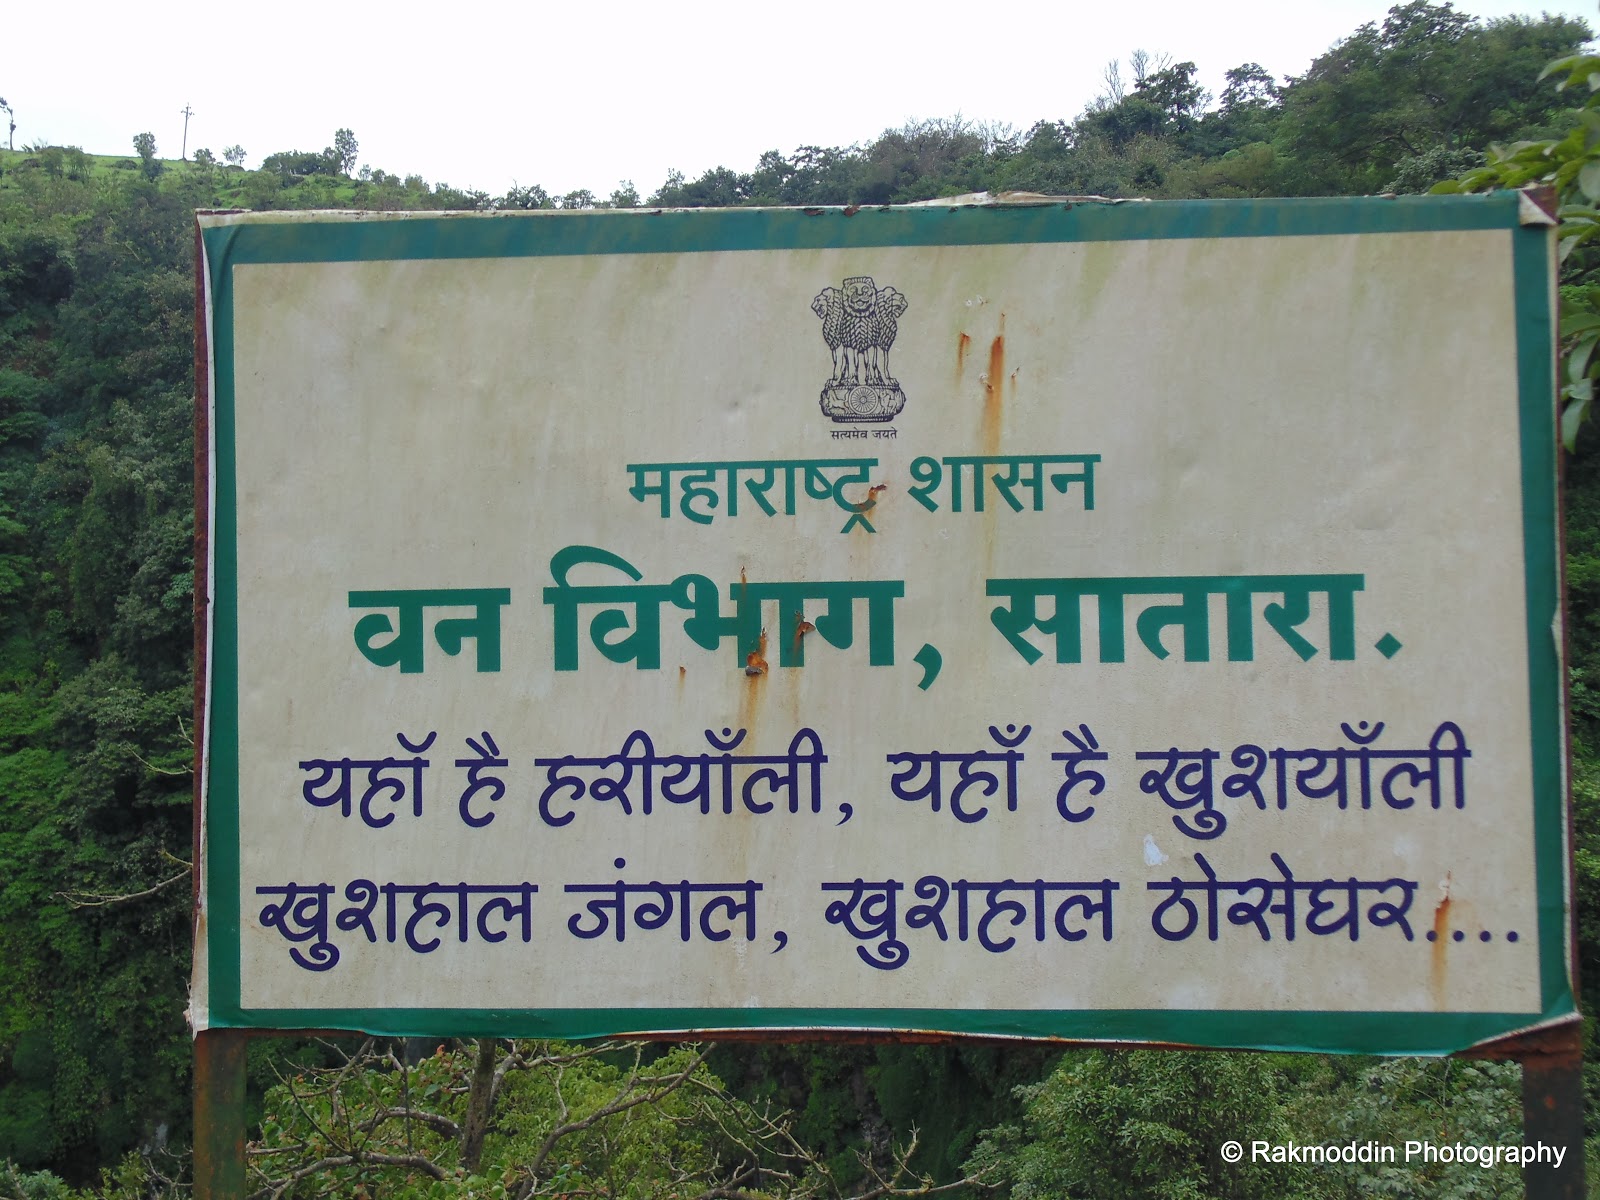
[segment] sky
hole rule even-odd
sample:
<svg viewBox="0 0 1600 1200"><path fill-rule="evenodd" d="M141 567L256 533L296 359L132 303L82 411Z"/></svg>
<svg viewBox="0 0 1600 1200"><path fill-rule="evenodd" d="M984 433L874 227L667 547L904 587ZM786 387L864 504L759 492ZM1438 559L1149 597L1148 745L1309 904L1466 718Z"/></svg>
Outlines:
<svg viewBox="0 0 1600 1200"><path fill-rule="evenodd" d="M763 151L861 143L911 120L956 117L1026 130L1037 120L1075 117L1102 91L1104 66L1138 48L1197 63L1202 84L1220 95L1227 69L1253 60L1280 78L1302 73L1316 56L1389 9L1387 0L1132 0L1092 5L1073 0L956 6L938 0L811 4L790 8L715 0L690 5L482 0L428 7L286 0L274 5L180 5L173 0L60 0L16 4L5 18L0 93L15 111L16 145L73 144L95 154L133 154L132 137L152 131L161 156L241 145L250 167L277 150L322 150L341 126L356 133L360 164L498 195L514 184L538 184L554 195L586 187L604 199L624 179L648 196L675 168L691 179L715 165L749 171ZM1595 1L1459 0L1457 10L1481 18L1549 12L1600 24Z"/></svg>

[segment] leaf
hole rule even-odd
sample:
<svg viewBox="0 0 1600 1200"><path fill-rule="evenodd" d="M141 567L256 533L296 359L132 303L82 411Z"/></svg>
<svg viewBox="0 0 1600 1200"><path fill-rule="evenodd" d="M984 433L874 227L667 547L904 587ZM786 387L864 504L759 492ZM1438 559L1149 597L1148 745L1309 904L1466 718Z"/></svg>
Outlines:
<svg viewBox="0 0 1600 1200"><path fill-rule="evenodd" d="M1578 182L1582 191L1592 200L1600 200L1600 159L1593 159L1583 165L1578 175Z"/></svg>
<svg viewBox="0 0 1600 1200"><path fill-rule="evenodd" d="M1587 415L1591 402L1589 398L1583 398L1568 403L1563 410L1561 417L1561 437L1564 448L1569 452L1575 452L1577 434Z"/></svg>
<svg viewBox="0 0 1600 1200"><path fill-rule="evenodd" d="M1567 359L1568 376L1574 388L1591 382L1586 378L1589 361L1600 335L1592 334L1581 340L1568 352Z"/></svg>
<svg viewBox="0 0 1600 1200"><path fill-rule="evenodd" d="M1538 82L1560 71L1567 70L1582 59L1583 55L1572 55L1553 60L1544 67L1537 77Z"/></svg>

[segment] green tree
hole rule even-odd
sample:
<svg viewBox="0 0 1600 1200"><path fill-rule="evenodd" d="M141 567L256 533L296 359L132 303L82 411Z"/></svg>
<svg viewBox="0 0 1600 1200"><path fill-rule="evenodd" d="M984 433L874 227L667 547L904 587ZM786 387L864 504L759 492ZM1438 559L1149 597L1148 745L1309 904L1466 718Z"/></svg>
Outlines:
<svg viewBox="0 0 1600 1200"><path fill-rule="evenodd" d="M1486 164L1456 180L1443 181L1432 190L1443 193L1548 184L1556 192L1561 269L1562 439L1568 450L1575 450L1579 429L1589 419L1600 369L1600 252L1600 132L1600 55L1573 55L1550 62L1540 77L1560 76L1559 90L1581 87L1586 95L1581 106L1573 111L1574 127L1565 136L1489 147Z"/></svg>
<svg viewBox="0 0 1600 1200"><path fill-rule="evenodd" d="M1273 76L1257 63L1250 62L1228 70L1225 74L1226 85L1221 98L1221 110L1225 115L1242 111L1258 111L1277 102L1280 92Z"/></svg>
<svg viewBox="0 0 1600 1200"><path fill-rule="evenodd" d="M1285 1100L1288 1119L1300 1143L1328 1145L1375 1143L1401 1148L1406 1140L1486 1146L1515 1143L1521 1135L1520 1070L1516 1064L1448 1060L1340 1058L1302 1059L1300 1079ZM1427 1197L1431 1200L1519 1200L1524 1195L1520 1169L1506 1163L1487 1168L1478 1163L1407 1161L1400 1154L1394 1163L1329 1163L1316 1166L1317 1194L1335 1198L1382 1195Z"/></svg>
<svg viewBox="0 0 1600 1200"><path fill-rule="evenodd" d="M281 181L287 184L295 178L339 174L339 162L335 151L330 147L321 152L308 152L296 150L277 152L264 158L260 170L278 175Z"/></svg>
<svg viewBox="0 0 1600 1200"><path fill-rule="evenodd" d="M859 204L897 203L981 190L986 156L1011 135L1009 130L981 125L960 117L916 121L884 132L860 153L851 199Z"/></svg>
<svg viewBox="0 0 1600 1200"><path fill-rule="evenodd" d="M1135 94L1142 97L1163 113L1163 133L1184 133L1191 129L1208 102L1208 95L1195 78L1198 68L1193 61L1185 61L1165 68L1147 76L1136 85Z"/></svg>
<svg viewBox="0 0 1600 1200"><path fill-rule="evenodd" d="M141 169L146 178L153 180L161 173L162 165L156 158L156 141L154 135L148 131L134 135L132 143L141 161Z"/></svg>
<svg viewBox="0 0 1600 1200"><path fill-rule="evenodd" d="M664 187L652 198L652 204L664 207L732 207L746 203L751 193L751 181L748 175L735 172L725 167L715 167L695 180L689 182L673 171ZM672 182L675 175L678 182Z"/></svg>
<svg viewBox="0 0 1600 1200"><path fill-rule="evenodd" d="M348 176L354 171L358 154L358 142L352 131L347 128L341 128L334 134L333 145L328 152L331 159L336 162L339 173Z"/></svg>
<svg viewBox="0 0 1600 1200"><path fill-rule="evenodd" d="M1314 62L1305 75L1292 80L1284 95L1285 128L1309 169L1305 187L1374 192L1393 175L1396 164L1436 149L1476 149L1548 119L1555 108L1550 90L1536 81L1539 68L1553 57L1578 51L1590 34L1583 22L1551 17L1536 22L1512 17L1483 24L1445 4L1412 0L1393 7L1381 25L1368 23Z"/></svg>
<svg viewBox="0 0 1600 1200"><path fill-rule="evenodd" d="M537 184L523 186L515 184L502 196L494 200L494 207L502 209L524 210L547 209L555 207L555 203L546 190Z"/></svg>
<svg viewBox="0 0 1600 1200"><path fill-rule="evenodd" d="M93 189L75 178L75 148L65 149L66 174L44 191L0 188L0 646L0 943L0 1158L86 1175L167 1124L179 1138L187 1121L187 1047L181 1014L188 940L187 877L190 739L185 724L190 704L192 352L185 345L192 322L192 208L212 201L186 173L153 179L141 174Z"/></svg>
<svg viewBox="0 0 1600 1200"><path fill-rule="evenodd" d="M1258 63L1244 63L1226 72L1226 84L1217 108L1201 115L1185 139L1185 146L1208 164L1235 152L1251 147L1269 146L1274 140L1282 114L1283 89ZM1235 192L1203 190L1192 193L1196 195L1248 195L1263 194L1248 188Z"/></svg>
<svg viewBox="0 0 1600 1200"><path fill-rule="evenodd" d="M1222 1200L1287 1200L1312 1195L1312 1177L1303 1166L1224 1161L1220 1150L1225 1139L1286 1143L1294 1138L1283 1107L1291 1086L1272 1058L1265 1055L1163 1051L1092 1050L1071 1053L1042 1084L1019 1090L1025 1101L1022 1125L990 1129L968 1165L971 1171L989 1170L1009 1185L1014 1200Z"/></svg>

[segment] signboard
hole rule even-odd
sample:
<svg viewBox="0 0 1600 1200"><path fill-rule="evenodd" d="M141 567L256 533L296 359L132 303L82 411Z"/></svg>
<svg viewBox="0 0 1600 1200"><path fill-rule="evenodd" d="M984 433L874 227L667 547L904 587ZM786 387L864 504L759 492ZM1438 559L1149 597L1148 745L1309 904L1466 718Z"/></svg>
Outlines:
<svg viewBox="0 0 1600 1200"><path fill-rule="evenodd" d="M209 627L202 897L193 1014L197 1026L522 1035L818 1027L1390 1052L1443 1052L1570 1015L1549 226L1517 195L1439 199L448 215L255 214L201 217L210 363Z"/></svg>

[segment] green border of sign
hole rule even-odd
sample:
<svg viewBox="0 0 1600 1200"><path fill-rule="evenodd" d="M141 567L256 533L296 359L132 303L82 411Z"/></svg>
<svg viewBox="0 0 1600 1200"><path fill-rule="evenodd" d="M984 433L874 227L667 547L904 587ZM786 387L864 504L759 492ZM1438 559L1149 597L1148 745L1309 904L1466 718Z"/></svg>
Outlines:
<svg viewBox="0 0 1600 1200"><path fill-rule="evenodd" d="M349 1029L376 1034L583 1037L622 1033L734 1030L870 1030L1394 1054L1442 1054L1576 1012L1569 971L1562 655L1552 625L1559 610L1552 229L1519 224L1521 198L1515 192L1465 197L970 205L858 209L770 209L576 213L319 216L267 214L202 219L211 303L213 494L208 798L205 813L209 1015L212 1028ZM231 267L241 264L905 246L927 246L1424 232L1503 229L1512 237L1532 754L1541 1011L1444 1013L1122 1010L727 1009L245 1009L240 1002L238 602Z"/></svg>

